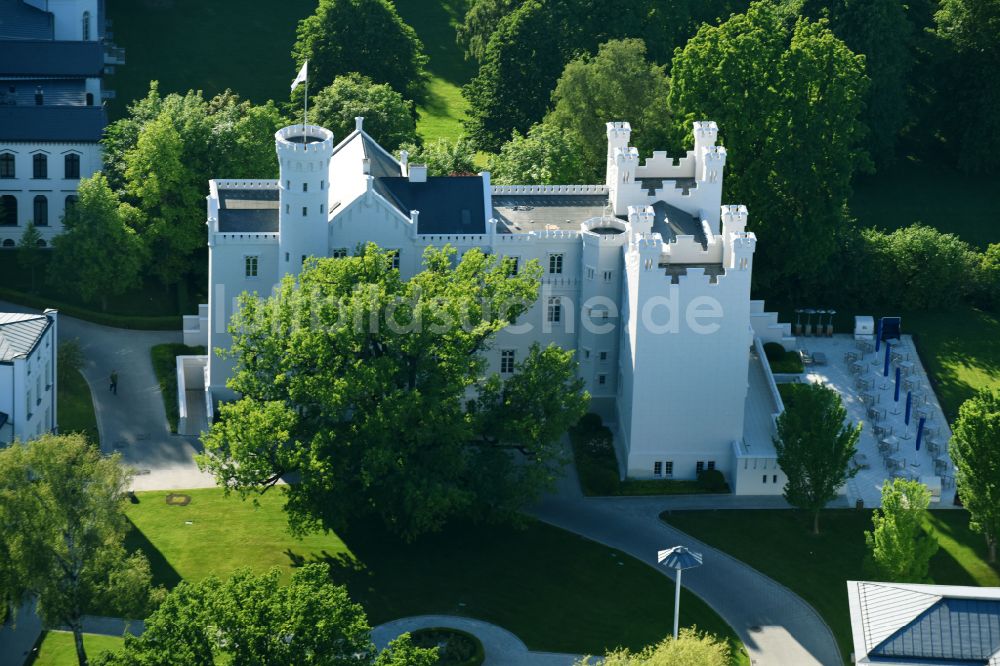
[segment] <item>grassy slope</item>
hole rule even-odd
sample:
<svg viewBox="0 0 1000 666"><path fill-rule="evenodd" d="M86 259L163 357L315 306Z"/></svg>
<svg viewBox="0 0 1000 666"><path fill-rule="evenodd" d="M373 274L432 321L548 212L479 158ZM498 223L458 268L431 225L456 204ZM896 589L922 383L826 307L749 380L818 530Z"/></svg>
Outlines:
<svg viewBox="0 0 1000 666"><path fill-rule="evenodd" d="M194 347L176 343L168 343L155 346L151 348L151 360L160 388L163 399L168 422L172 433L176 433L179 418L177 394L176 355L202 355L206 353L206 348L199 346Z"/></svg>
<svg viewBox="0 0 1000 666"><path fill-rule="evenodd" d="M845 581L866 579L862 564L865 552L864 531L871 529L870 511L825 511L820 522L822 534L812 536L810 519L804 514L794 511L712 511L673 512L663 515L667 522L691 535L740 559L793 590L816 608L835 633L845 659L852 651L850 621ZM930 523L942 547L932 561L931 576L934 583L989 586L1000 585L1000 570L986 562L986 551L982 538L968 530L968 516L964 511L942 510L931 513Z"/></svg>
<svg viewBox="0 0 1000 666"><path fill-rule="evenodd" d="M49 631L45 633L33 666L76 666L77 660L73 636L70 632L56 631ZM92 659L105 651L111 651L119 649L124 641L118 637L84 634L84 647L89 658Z"/></svg>
<svg viewBox="0 0 1000 666"><path fill-rule="evenodd" d="M433 613L468 615L494 622L516 633L533 649L576 652L595 651L620 644L636 647L661 639L671 628L673 585L656 571L619 552L542 524L531 522L522 530L499 526L459 526L409 544L398 542L373 525L358 527L338 535L311 535L300 542L288 534L280 494L268 494L260 498L259 509L234 497L226 499L218 489L186 491L194 498L188 507L166 505L164 492L138 493L140 503L130 506L127 513L135 526L129 545L142 548L150 558L157 581L172 586L182 577L196 580L210 574L224 576L240 565L249 565L259 570L278 565L286 568L317 559L330 562L336 580L347 585L353 598L364 604L373 625L410 614ZM685 592L683 621L731 637L732 631L701 600Z"/></svg>
<svg viewBox="0 0 1000 666"><path fill-rule="evenodd" d="M57 421L60 433L83 432L92 443L99 444L99 433L90 388L80 371L73 371L68 378L59 378L57 390Z"/></svg>

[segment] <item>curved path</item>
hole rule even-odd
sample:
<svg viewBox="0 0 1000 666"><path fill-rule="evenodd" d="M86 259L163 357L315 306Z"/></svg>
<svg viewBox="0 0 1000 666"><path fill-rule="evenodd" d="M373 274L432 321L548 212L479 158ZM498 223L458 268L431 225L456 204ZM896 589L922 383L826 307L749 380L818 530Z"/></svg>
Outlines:
<svg viewBox="0 0 1000 666"><path fill-rule="evenodd" d="M703 555L703 565L684 573L683 585L704 600L734 629L746 647L754 666L841 666L844 662L832 633L817 611L790 590L745 564L663 523L658 516L662 511L672 508L775 508L786 506L780 498L741 498L737 507L729 496L584 498L572 472L561 480L558 494L547 496L530 512L545 522L625 552L672 578L672 571L656 564L656 553L660 549L682 544Z"/></svg>
<svg viewBox="0 0 1000 666"><path fill-rule="evenodd" d="M404 618L377 626L372 631L372 640L379 650L384 649L390 641L402 634L424 628L443 627L461 630L477 637L483 643L485 656L484 666L571 666L581 659L580 655L540 652L530 651L518 637L502 627L482 621L464 617L441 615L424 615Z"/></svg>

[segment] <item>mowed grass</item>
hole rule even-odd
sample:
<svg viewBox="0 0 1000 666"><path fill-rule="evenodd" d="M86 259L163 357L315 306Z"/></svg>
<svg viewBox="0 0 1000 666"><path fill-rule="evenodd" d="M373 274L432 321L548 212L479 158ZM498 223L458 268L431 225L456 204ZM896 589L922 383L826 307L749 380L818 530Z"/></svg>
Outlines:
<svg viewBox="0 0 1000 666"><path fill-rule="evenodd" d="M280 493L264 494L257 507L214 489L183 491L193 499L187 507L166 505L166 492L137 493L139 501L127 509L135 528L129 538L130 547L143 549L151 560L156 580L171 587L182 579L199 580L208 575L228 576L233 569L245 565L259 571L278 565L289 575L294 567L313 560L329 562L334 580L347 586L352 597L364 605L372 625L405 616L430 613L465 615L493 622L514 632L533 649L576 653L597 652L620 645L638 648L661 639L671 630L673 585L664 575L622 553L538 522L528 522L525 527L459 525L409 543L400 542L375 524L359 525L340 534L312 535L299 541L288 533ZM726 637L738 645L732 630L698 598L684 591L682 622Z"/></svg>
<svg viewBox="0 0 1000 666"><path fill-rule="evenodd" d="M821 535L812 535L810 517L798 511L684 511L666 512L660 516L671 525L743 561L796 592L819 612L835 634L843 656L847 660L852 650L846 580L867 580L863 564L866 549L863 532L872 528L870 511L824 511L820 520ZM927 527L936 535L941 548L932 560L930 574L933 582L939 584L1000 586L1000 569L988 563L983 537L968 530L968 513L960 510L931 511Z"/></svg>
<svg viewBox="0 0 1000 666"><path fill-rule="evenodd" d="M48 631L44 635L36 657L32 666L75 666L78 662L72 633L63 631ZM89 659L93 659L103 652L108 651L114 651L121 648L123 644L123 639L119 637L90 634L84 634L84 648Z"/></svg>
<svg viewBox="0 0 1000 666"><path fill-rule="evenodd" d="M262 0L108 0L107 15L113 20L114 41L126 50L126 65L118 66L106 85L118 94L108 109L112 119L124 116L129 101L146 96L150 80L159 80L161 93L182 92L199 88L209 97L229 88L258 104L270 99L288 100L288 87L295 74L295 65L291 56L298 21L316 10L317 0L285 0L280 3Z"/></svg>
<svg viewBox="0 0 1000 666"><path fill-rule="evenodd" d="M69 377L60 377L57 383L57 422L61 433L82 432L91 443L99 444L99 432L90 388L85 379L79 371L68 372Z"/></svg>
<svg viewBox="0 0 1000 666"><path fill-rule="evenodd" d="M920 222L944 232L955 233L971 244L984 249L989 243L1000 242L1000 228L994 222L990 212L998 183L995 176L962 173L945 165L920 163L911 159L901 159L898 163L874 175L861 178L856 182L850 208L862 226L877 227L889 231Z"/></svg>

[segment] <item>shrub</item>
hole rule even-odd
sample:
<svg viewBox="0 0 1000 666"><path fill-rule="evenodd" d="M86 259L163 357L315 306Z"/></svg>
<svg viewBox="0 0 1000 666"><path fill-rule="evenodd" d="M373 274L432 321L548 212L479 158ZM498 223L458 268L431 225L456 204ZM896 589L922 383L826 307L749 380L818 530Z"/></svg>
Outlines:
<svg viewBox="0 0 1000 666"><path fill-rule="evenodd" d="M779 343L771 342L763 344L765 355L769 361L775 361L780 360L785 357L786 352L785 348Z"/></svg>
<svg viewBox="0 0 1000 666"><path fill-rule="evenodd" d="M719 470L713 469L701 471L698 475L698 485L707 492L726 492L728 489L728 485L724 476Z"/></svg>
<svg viewBox="0 0 1000 666"><path fill-rule="evenodd" d="M67 379L80 370L83 364L83 353L77 338L73 338L59 343L57 351L58 379L62 381Z"/></svg>
<svg viewBox="0 0 1000 666"><path fill-rule="evenodd" d="M438 665L443 666L478 666L482 664L485 658L483 644L473 635L463 631L447 628L427 628L417 630L410 633L411 639L414 645L420 648L438 648Z"/></svg>

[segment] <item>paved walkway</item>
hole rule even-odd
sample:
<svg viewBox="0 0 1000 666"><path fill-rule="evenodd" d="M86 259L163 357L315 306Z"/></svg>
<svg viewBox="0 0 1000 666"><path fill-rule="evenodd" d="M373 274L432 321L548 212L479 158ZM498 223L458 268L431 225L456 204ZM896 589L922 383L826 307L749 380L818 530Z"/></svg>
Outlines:
<svg viewBox="0 0 1000 666"><path fill-rule="evenodd" d="M484 666L571 666L582 657L578 655L530 651L516 635L496 625L470 618L442 615L425 615L399 619L373 628L372 639L379 651L384 649L390 641L402 634L424 628L443 627L461 630L476 636L483 643L485 656Z"/></svg>
<svg viewBox="0 0 1000 666"><path fill-rule="evenodd" d="M746 647L754 666L840 666L844 663L831 631L816 611L791 591L747 565L663 523L658 516L666 509L757 508L787 508L781 497L739 498L738 508L731 496L584 498L580 492L574 473L570 472L561 482L557 493L546 497L531 512L543 521L627 553L672 578L672 572L655 563L658 549L683 545L703 554L703 565L684 574L683 585L705 601L734 629Z"/></svg>
<svg viewBox="0 0 1000 666"><path fill-rule="evenodd" d="M182 333L178 331L138 331L106 327L59 314L59 342L78 338L85 361L82 372L91 388L101 439L101 448L105 453L120 452L124 462L137 470L134 482L135 490L186 489L216 486L213 477L198 470L193 457L200 447L197 437L186 437L170 434L161 393L151 364L150 349L157 344L182 342ZM38 312L32 309L0 301L0 311ZM109 376L116 369L119 375L117 396L109 391Z"/></svg>

